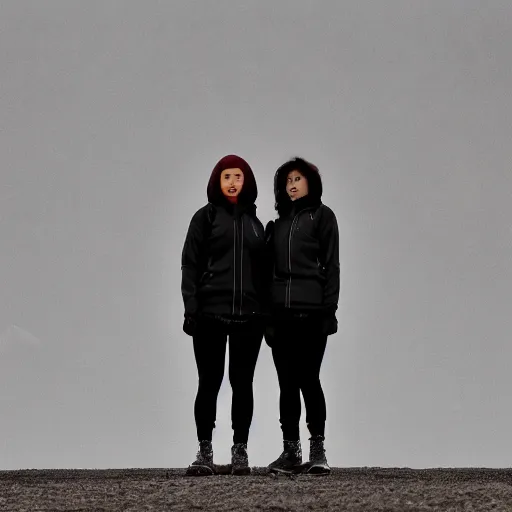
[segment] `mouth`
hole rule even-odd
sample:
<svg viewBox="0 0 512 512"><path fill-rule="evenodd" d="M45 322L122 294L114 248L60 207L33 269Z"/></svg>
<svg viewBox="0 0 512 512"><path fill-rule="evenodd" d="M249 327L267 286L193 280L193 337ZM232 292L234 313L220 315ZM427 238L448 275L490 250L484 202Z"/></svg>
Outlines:
<svg viewBox="0 0 512 512"><path fill-rule="evenodd" d="M227 190L229 191L227 192L232 193L236 193L237 189L235 188L231 188Z"/></svg>

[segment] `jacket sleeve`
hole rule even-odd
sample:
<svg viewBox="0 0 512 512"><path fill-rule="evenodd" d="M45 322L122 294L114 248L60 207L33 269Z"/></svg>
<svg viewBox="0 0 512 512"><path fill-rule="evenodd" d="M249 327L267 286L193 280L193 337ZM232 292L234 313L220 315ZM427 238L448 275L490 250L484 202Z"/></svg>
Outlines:
<svg viewBox="0 0 512 512"><path fill-rule="evenodd" d="M198 309L198 289L200 280L205 268L205 248L206 240L205 225L206 209L202 208L192 217L185 240L182 252L181 263L182 278L181 285L181 289L185 310L185 315L191 316L197 313Z"/></svg>
<svg viewBox="0 0 512 512"><path fill-rule="evenodd" d="M324 290L323 299L324 308L332 310L333 314L337 310L340 290L340 273L339 250L339 234L336 216L332 210L324 206L323 216L320 220L319 230L320 252L320 262L324 268L326 279Z"/></svg>

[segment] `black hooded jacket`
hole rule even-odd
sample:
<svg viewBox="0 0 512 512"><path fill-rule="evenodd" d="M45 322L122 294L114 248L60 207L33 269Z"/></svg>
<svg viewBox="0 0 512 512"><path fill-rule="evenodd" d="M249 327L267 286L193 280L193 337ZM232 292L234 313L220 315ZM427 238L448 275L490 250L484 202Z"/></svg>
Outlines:
<svg viewBox="0 0 512 512"><path fill-rule="evenodd" d="M303 165L309 164L310 168L301 169L300 165L285 165L276 172L275 182L276 208L280 214L276 222L267 224L267 249L273 261L273 275L271 287L272 306L274 310L289 308L293 310L335 312L338 304L340 284L339 241L337 221L334 212L321 202L322 187L320 175L315 167L300 159ZM297 169L305 174L308 180L309 194L294 201L289 200L285 190L287 173L293 169Z"/></svg>
<svg viewBox="0 0 512 512"><path fill-rule="evenodd" d="M182 283L181 287L186 316L194 316L200 313L230 317L245 317L263 313L264 256L265 252L264 227L257 217L254 202L257 196L257 188L251 168L244 160L231 154L220 160L213 170L208 187L208 197L209 203L197 211L191 220L182 252ZM230 204L222 194L220 187L220 174L224 168L240 167L244 174L244 184L238 198L238 204Z"/></svg>

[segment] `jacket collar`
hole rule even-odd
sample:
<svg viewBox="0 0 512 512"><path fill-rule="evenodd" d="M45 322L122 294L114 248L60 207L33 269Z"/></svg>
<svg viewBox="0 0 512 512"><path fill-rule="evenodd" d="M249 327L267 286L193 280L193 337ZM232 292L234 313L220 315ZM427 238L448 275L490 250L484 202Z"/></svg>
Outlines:
<svg viewBox="0 0 512 512"><path fill-rule="evenodd" d="M318 208L321 204L321 199L312 196L308 195L302 197L290 203L291 208L289 212L292 216L308 208Z"/></svg>
<svg viewBox="0 0 512 512"><path fill-rule="evenodd" d="M238 218L242 216L244 213L250 215L254 216L256 211L256 206L254 203L248 204L239 203L233 204L226 200L225 200L218 204L214 205L218 208L222 208L230 214Z"/></svg>

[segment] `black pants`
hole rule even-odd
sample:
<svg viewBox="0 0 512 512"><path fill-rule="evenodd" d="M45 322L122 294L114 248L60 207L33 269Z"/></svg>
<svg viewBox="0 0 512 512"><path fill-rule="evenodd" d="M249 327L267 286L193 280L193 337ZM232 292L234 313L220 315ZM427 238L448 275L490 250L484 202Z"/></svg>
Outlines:
<svg viewBox="0 0 512 512"><path fill-rule="evenodd" d="M229 337L229 378L232 389L232 399L231 416L233 432L233 443L247 443L253 415L253 377L262 341L263 332L261 327L255 325L251 328L235 329L223 326L213 321L204 320L199 322L193 337L194 352L198 371L199 381L194 410L198 440L212 440L212 432L215 427L218 395L224 375L226 347Z"/></svg>
<svg viewBox="0 0 512 512"><path fill-rule="evenodd" d="M275 335L272 345L272 353L279 380L280 392L280 422L284 440L299 441L299 425L301 413L300 393L302 392L306 410L306 422L311 435L324 435L325 431L326 411L326 403L320 380L320 370L327 342L327 335L321 334L321 329L318 322L307 319L291 318L280 321L275 327Z"/></svg>

